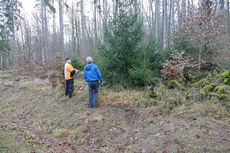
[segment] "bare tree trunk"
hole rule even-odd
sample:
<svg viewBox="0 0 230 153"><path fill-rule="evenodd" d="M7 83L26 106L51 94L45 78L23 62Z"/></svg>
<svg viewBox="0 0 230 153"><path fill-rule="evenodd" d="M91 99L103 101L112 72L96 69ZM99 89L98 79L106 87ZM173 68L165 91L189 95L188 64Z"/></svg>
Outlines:
<svg viewBox="0 0 230 153"><path fill-rule="evenodd" d="M76 39L75 34L76 36L75 31L75 22L74 17L75 19L74 14L74 7L73 0L72 1L71 16L71 27L72 41L72 54L75 58L77 56L76 53Z"/></svg>
<svg viewBox="0 0 230 153"><path fill-rule="evenodd" d="M160 11L159 6L160 8L159 1L160 0L155 0L155 30L156 38L156 42L159 42L159 21Z"/></svg>
<svg viewBox="0 0 230 153"><path fill-rule="evenodd" d="M166 49L168 45L167 46L168 41L168 37L167 24L168 19L167 14L167 0L164 0L163 3L163 49Z"/></svg>
<svg viewBox="0 0 230 153"><path fill-rule="evenodd" d="M85 43L86 39L85 38L85 28L86 28L85 24L84 9L84 0L81 0L81 25L82 35L81 42L82 40L81 44L81 48L83 53L84 58L86 56Z"/></svg>
<svg viewBox="0 0 230 153"><path fill-rule="evenodd" d="M171 45L173 44L172 38L174 37L175 22L174 13L175 13L174 8L175 1L173 0L171 0L171 5L170 20L170 31Z"/></svg>
<svg viewBox="0 0 230 153"><path fill-rule="evenodd" d="M16 46L16 42L15 27L15 21L13 16L13 26L12 28L13 32L12 30L13 35L12 40L12 64L14 64L18 61L16 61L17 57Z"/></svg>
<svg viewBox="0 0 230 153"><path fill-rule="evenodd" d="M98 38L97 33L97 1L94 1L94 43L96 48L97 40L97 36Z"/></svg>
<svg viewBox="0 0 230 153"><path fill-rule="evenodd" d="M52 46L53 44L51 51L52 49L52 54L56 56L52 56L52 59L56 61L57 46L57 40L56 42L57 37L56 32L56 21L55 12L53 12L52 18L53 24L52 22L53 26L52 24L53 28L53 31L52 40L53 38L52 43L53 41ZM52 1L52 5L54 6L54 0Z"/></svg>
<svg viewBox="0 0 230 153"><path fill-rule="evenodd" d="M177 6L177 11L178 25L179 29L183 28L182 27L181 21L182 23L182 17L180 4L180 0L177 0L177 4L176 2Z"/></svg>
<svg viewBox="0 0 230 153"><path fill-rule="evenodd" d="M149 11L148 9L149 16L148 14L149 18L148 16L149 20L148 19L149 27L150 36L152 36L152 32L153 34L152 29L152 20L153 22L152 13L152 9L153 11L152 4L152 0L149 0Z"/></svg>
<svg viewBox="0 0 230 153"><path fill-rule="evenodd" d="M186 0L182 0L182 19L185 19L186 17Z"/></svg>
<svg viewBox="0 0 230 153"><path fill-rule="evenodd" d="M0 69L3 69L3 52L1 50L0 55Z"/></svg>
<svg viewBox="0 0 230 153"><path fill-rule="evenodd" d="M115 5L116 1L115 3L116 0L112 0L113 12L113 16L115 13Z"/></svg>
<svg viewBox="0 0 230 153"><path fill-rule="evenodd" d="M45 36L45 32L44 19L44 4L45 6L44 1L45 0L41 0L41 15L42 29L42 60L44 63L45 59L45 50L44 46L45 40L44 41Z"/></svg>
<svg viewBox="0 0 230 153"><path fill-rule="evenodd" d="M137 0L134 0L134 5L135 15L137 12Z"/></svg>
<svg viewBox="0 0 230 153"><path fill-rule="evenodd" d="M116 17L118 9L118 4L119 0L113 0L113 13Z"/></svg>
<svg viewBox="0 0 230 153"><path fill-rule="evenodd" d="M199 48L198 62L198 68L200 71L201 67L201 61L202 51L202 47Z"/></svg>
<svg viewBox="0 0 230 153"><path fill-rule="evenodd" d="M63 62L65 57L64 44L64 40L63 25L63 16L62 1L61 0L57 1L59 2L59 17L60 31L60 36L59 34L60 40L60 50L62 57Z"/></svg>
<svg viewBox="0 0 230 153"><path fill-rule="evenodd" d="M230 36L230 11L229 4L229 0L227 0L227 25L228 23L227 28L228 33Z"/></svg>
<svg viewBox="0 0 230 153"><path fill-rule="evenodd" d="M191 15L190 14L191 8L190 0L186 0L188 1L187 4L187 16Z"/></svg>
<svg viewBox="0 0 230 153"><path fill-rule="evenodd" d="M223 10L225 5L225 4L224 0L220 0L221 5L220 9ZM226 0L228 1L230 0Z"/></svg>
<svg viewBox="0 0 230 153"><path fill-rule="evenodd" d="M47 19L46 10L46 6L44 6L44 41L45 39L44 44L44 48L45 54L44 52L45 56L45 60L48 60L49 59L48 54L48 26Z"/></svg>
<svg viewBox="0 0 230 153"><path fill-rule="evenodd" d="M104 20L104 24L106 24L108 20L108 4L107 0L103 0L103 8L104 6L103 12Z"/></svg>

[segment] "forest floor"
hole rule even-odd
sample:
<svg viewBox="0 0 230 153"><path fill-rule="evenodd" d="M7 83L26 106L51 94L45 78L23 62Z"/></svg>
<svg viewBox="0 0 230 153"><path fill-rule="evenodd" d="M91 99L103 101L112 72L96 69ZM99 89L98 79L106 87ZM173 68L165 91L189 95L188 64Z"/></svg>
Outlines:
<svg viewBox="0 0 230 153"><path fill-rule="evenodd" d="M137 91L112 91L103 87L99 91L100 96L99 99L100 107L91 109L87 107L88 99L88 92L87 85L83 80L82 76L75 80L75 96L71 99L64 97L64 88L58 87L53 90L48 80L34 79L23 77L19 78L14 72L8 71L0 71L0 153L10 153L23 152L27 153L36 152L54 152L58 153L62 152L77 153L151 153L158 152L162 153L181 152L213 152L230 153L230 118L224 118L216 119L207 116L203 116L199 113L192 113L177 115L160 115L156 110L149 108L139 108L134 105L130 104L117 103L116 100L119 100L119 95L122 95L125 100L129 99L130 103L135 103L140 93ZM78 90L80 86L85 88L83 91Z"/></svg>

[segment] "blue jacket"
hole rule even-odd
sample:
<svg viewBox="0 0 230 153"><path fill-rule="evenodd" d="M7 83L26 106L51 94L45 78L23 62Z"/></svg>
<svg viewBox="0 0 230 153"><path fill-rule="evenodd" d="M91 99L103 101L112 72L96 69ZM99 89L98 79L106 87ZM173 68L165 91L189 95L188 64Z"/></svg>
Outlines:
<svg viewBox="0 0 230 153"><path fill-rule="evenodd" d="M99 69L100 68L96 67L98 66L92 63L90 63L86 65L84 69L84 77L86 81L87 82L91 82L99 80L103 81L103 78Z"/></svg>

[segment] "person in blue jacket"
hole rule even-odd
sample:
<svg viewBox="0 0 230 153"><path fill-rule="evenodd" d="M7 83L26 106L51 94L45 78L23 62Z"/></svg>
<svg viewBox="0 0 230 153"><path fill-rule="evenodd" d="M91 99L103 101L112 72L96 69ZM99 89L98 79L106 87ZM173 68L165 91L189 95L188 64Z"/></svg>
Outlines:
<svg viewBox="0 0 230 153"><path fill-rule="evenodd" d="M85 66L84 71L84 77L86 82L88 82L89 92L89 103L88 107L90 108L95 107L96 109L97 105L97 100L98 94L99 82L102 83L103 79L103 78L99 69L93 62L93 60L90 56L86 58L86 62L89 63Z"/></svg>

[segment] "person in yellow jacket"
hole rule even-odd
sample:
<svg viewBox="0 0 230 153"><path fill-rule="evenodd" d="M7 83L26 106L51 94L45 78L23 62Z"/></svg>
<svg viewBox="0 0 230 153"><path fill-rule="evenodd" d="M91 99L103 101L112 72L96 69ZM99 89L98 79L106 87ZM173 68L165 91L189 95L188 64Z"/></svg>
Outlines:
<svg viewBox="0 0 230 153"><path fill-rule="evenodd" d="M71 64L71 60L72 59L68 58L67 57L64 69L64 73L66 82L66 87L65 96L69 96L69 98L72 98L72 94L74 90L74 82L73 75L77 72L76 68L75 70Z"/></svg>

